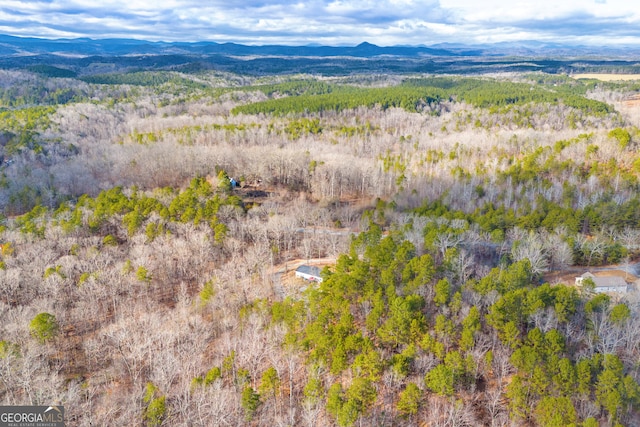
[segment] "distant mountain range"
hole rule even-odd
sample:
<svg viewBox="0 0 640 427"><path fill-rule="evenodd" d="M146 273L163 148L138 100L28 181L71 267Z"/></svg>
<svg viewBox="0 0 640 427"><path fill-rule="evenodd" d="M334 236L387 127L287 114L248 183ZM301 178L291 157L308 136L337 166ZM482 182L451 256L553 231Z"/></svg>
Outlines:
<svg viewBox="0 0 640 427"><path fill-rule="evenodd" d="M606 47L565 45L535 41L511 42L491 44L471 45L444 43L427 46L393 46L383 47L365 42L355 46L322 46L246 45L231 43L199 42L154 42L130 39L91 39L87 38L69 39L55 39L23 38L0 34L0 56L18 56L51 55L76 57L89 56L173 55L275 56L282 57L351 57L355 58L400 57L412 58L449 56L454 57L503 56L551 57L582 56L608 56L629 59L630 56L640 58L640 46Z"/></svg>
<svg viewBox="0 0 640 427"><path fill-rule="evenodd" d="M258 76L263 75L304 73L332 76L368 73L429 74L473 74L542 71L548 73L611 72L640 73L640 47L615 47L571 46L533 41L476 45L445 43L428 46L395 46L383 47L365 42L355 46L320 46L244 45L232 43L198 42L156 42L128 39L56 39L22 38L0 34L0 68L25 70L54 77L80 77L89 75L132 72L148 70L168 70L186 72L213 70Z"/></svg>

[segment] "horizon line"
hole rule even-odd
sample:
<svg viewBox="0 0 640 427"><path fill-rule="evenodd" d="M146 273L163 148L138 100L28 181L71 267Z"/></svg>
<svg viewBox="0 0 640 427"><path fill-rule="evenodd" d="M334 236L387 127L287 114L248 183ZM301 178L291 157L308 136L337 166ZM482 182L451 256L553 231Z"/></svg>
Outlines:
<svg viewBox="0 0 640 427"><path fill-rule="evenodd" d="M322 44L314 42L308 42L303 44L291 43L268 43L229 41L218 41L205 39L185 41L181 40L152 40L135 37L91 37L87 36L69 37L59 37L55 38L35 35L20 35L5 33L0 33L0 37L8 37L25 40L36 40L58 42L81 40L88 40L96 42L112 40L144 42L154 44L192 44L205 43L222 45L229 44L253 47L281 46L286 47L337 48L356 48L364 45L381 48L395 48L399 47L410 48L431 48L435 47L464 48L503 45L523 45L534 43L542 45L549 45L553 47L581 47L595 49L617 49L631 47L640 48L640 43L622 44L610 44L606 45L583 43L576 44L550 40L530 39L479 43L481 42L463 42L455 41L430 44L403 44L381 45L364 40L356 44Z"/></svg>

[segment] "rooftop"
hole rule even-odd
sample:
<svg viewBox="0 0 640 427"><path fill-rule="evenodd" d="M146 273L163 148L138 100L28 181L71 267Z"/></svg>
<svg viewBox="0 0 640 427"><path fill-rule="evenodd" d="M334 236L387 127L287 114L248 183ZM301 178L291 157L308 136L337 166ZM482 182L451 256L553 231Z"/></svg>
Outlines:
<svg viewBox="0 0 640 427"><path fill-rule="evenodd" d="M597 289L598 288L618 288L627 287L627 282L622 277L614 275L606 275L596 276L590 272L586 272L578 278L581 279L592 279Z"/></svg>
<svg viewBox="0 0 640 427"><path fill-rule="evenodd" d="M320 270L320 268L316 266L306 265L301 265L296 269L296 273L297 272L314 276L319 277L320 277L321 268Z"/></svg>

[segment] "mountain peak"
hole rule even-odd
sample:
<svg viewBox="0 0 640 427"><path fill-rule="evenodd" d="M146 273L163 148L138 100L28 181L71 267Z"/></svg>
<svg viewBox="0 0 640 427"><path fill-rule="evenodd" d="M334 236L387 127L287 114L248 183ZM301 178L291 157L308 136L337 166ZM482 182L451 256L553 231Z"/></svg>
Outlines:
<svg viewBox="0 0 640 427"><path fill-rule="evenodd" d="M378 46L365 41L361 43L356 46L358 48L377 48Z"/></svg>

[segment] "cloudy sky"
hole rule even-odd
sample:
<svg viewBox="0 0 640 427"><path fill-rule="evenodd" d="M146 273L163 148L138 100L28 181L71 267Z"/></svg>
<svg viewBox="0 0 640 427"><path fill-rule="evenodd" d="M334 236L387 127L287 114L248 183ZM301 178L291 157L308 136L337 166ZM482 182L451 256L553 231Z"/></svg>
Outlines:
<svg viewBox="0 0 640 427"><path fill-rule="evenodd" d="M458 43L477 43L528 40L602 45L631 44L640 45L640 7L636 0L330 0L153 0L42 0L38 1L2 0L0 4L0 33L13 35L52 38L133 38L157 41L198 41L235 42L247 44L279 44L300 45L313 43L327 45L354 45L366 41L380 45L428 45L445 42Z"/></svg>

